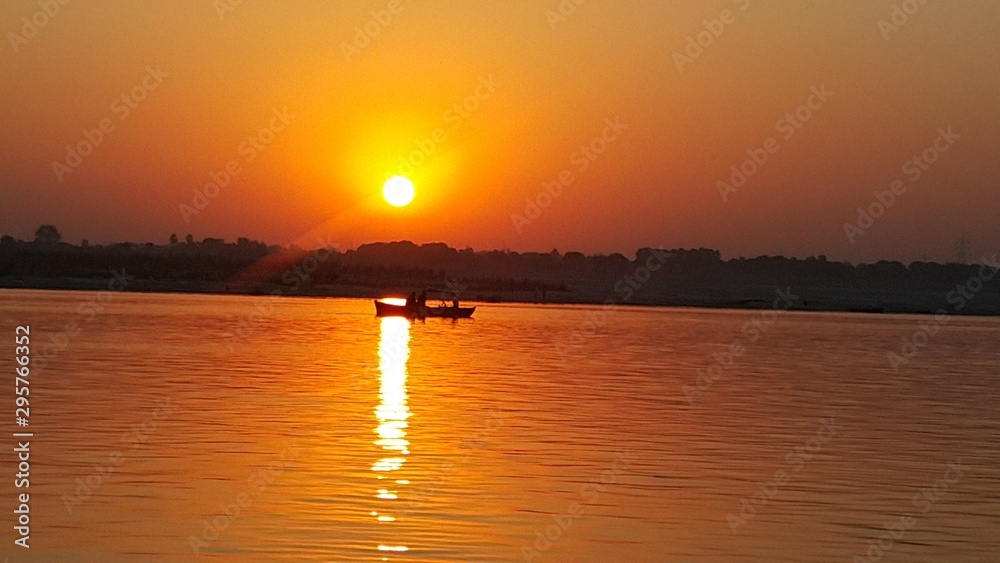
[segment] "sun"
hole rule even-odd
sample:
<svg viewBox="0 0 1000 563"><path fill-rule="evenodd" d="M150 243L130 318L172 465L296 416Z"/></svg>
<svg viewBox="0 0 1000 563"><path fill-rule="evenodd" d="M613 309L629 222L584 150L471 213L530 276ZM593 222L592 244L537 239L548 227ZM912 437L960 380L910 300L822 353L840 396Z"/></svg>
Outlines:
<svg viewBox="0 0 1000 563"><path fill-rule="evenodd" d="M383 187L383 195L386 201L391 205L398 207L402 207L407 205L413 200L415 193L415 189L413 184L408 178L401 176L393 176L386 181Z"/></svg>

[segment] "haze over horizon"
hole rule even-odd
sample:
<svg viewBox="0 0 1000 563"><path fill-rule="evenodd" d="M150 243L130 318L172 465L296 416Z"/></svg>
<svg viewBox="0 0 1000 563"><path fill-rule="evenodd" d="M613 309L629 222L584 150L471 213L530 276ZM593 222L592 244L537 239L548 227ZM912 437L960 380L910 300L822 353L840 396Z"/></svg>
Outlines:
<svg viewBox="0 0 1000 563"><path fill-rule="evenodd" d="M832 260L955 260L955 245L964 234L975 261L1000 251L999 110L994 99L1000 88L1000 6L984 0L954 4L894 0L830 5L748 0L594 3L522 1L503 6L446 0L427 6L405 1L303 2L66 4L15 0L0 6L5 42L0 63L0 119L5 132L0 150L0 232L26 240L40 224L55 224L68 242L165 242L171 233L309 246L322 237L348 247L379 241L443 242L457 248L626 254L643 247L717 248L725 256L826 255ZM413 180L417 196L408 207L392 208L381 199L382 182L400 172ZM213 181L222 185L214 197L195 195ZM879 215L859 222L859 207Z"/></svg>

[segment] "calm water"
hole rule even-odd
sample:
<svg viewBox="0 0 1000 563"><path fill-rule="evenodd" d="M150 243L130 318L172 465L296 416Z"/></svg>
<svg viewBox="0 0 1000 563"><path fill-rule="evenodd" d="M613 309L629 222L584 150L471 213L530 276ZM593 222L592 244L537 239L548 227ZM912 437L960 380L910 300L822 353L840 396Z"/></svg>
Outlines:
<svg viewBox="0 0 1000 563"><path fill-rule="evenodd" d="M193 559L239 561L853 561L999 561L1000 554L1000 319L951 319L896 373L886 357L919 329L923 317L782 313L771 319L758 312L623 308L605 316L600 308L482 305L472 321L375 319L368 300L286 298L274 304L252 297L112 294L99 313L88 306L98 293L3 291L0 296L3 330L12 337L17 324L31 324L33 364L31 391L31 554L13 546L13 455L3 455L4 552L13 561L181 561ZM4 384L1 401L13 412L13 385ZM3 449L9 452L17 426L9 419ZM13 342L2 362L11 366ZM739 357L725 355L735 343Z"/></svg>

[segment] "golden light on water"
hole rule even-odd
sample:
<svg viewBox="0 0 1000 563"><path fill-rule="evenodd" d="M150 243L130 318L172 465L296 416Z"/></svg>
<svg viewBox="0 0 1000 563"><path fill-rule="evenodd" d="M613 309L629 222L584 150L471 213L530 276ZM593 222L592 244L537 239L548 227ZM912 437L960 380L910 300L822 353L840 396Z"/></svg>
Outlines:
<svg viewBox="0 0 1000 563"><path fill-rule="evenodd" d="M383 456L372 464L372 470L381 484L390 482L384 481L386 474L401 470L409 453L409 442L406 438L410 413L407 403L406 366L409 355L410 324L407 319L396 317L386 317L381 319L378 351L380 379L379 403L374 410L376 425L374 432L378 438L372 442L383 451ZM371 512L381 526L397 521L397 517L392 515L392 505L398 500L401 493L400 489L378 488L375 496L386 514L376 511ZM407 552L409 547L404 546L380 544L376 548L381 552ZM393 483L398 486L410 484L407 479L396 479Z"/></svg>

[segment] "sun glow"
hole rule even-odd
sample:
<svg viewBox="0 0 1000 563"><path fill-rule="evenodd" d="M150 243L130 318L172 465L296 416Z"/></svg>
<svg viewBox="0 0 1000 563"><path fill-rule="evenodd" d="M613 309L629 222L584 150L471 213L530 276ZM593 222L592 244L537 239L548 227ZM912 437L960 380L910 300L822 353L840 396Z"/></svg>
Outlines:
<svg viewBox="0 0 1000 563"><path fill-rule="evenodd" d="M415 193L415 189L413 183L408 178L401 176L393 176L386 181L383 187L383 195L386 201L393 206L400 207L408 205L413 200Z"/></svg>

